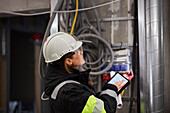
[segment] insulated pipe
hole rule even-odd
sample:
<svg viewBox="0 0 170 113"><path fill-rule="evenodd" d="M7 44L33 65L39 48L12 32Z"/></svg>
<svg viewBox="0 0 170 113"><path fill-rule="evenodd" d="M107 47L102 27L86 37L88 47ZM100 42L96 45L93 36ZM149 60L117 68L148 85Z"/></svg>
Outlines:
<svg viewBox="0 0 170 113"><path fill-rule="evenodd" d="M148 86L149 91L148 94L149 94L148 97L149 102L148 103L149 112L158 113L163 113L164 111L164 82L163 63L163 41L163 37L162 12L162 0L146 0L146 10L145 8L146 14L146 29L147 51L147 68Z"/></svg>
<svg viewBox="0 0 170 113"><path fill-rule="evenodd" d="M140 102L141 112L144 113L164 113L164 72L163 61L164 63L163 57L164 59L163 50L163 36L162 7L162 0L139 0L138 3L138 15L139 35L139 47L140 77Z"/></svg>

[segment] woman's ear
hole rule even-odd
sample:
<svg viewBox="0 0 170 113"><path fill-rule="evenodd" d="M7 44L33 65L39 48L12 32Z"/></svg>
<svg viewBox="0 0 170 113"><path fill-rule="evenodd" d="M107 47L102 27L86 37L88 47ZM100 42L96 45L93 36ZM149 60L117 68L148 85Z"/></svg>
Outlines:
<svg viewBox="0 0 170 113"><path fill-rule="evenodd" d="M68 58L66 58L65 61L66 64L70 66L72 65L72 59Z"/></svg>

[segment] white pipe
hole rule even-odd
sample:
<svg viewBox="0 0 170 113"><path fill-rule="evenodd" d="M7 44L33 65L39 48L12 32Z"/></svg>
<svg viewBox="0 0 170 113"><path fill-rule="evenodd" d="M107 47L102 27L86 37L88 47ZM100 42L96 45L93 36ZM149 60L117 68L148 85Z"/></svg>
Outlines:
<svg viewBox="0 0 170 113"><path fill-rule="evenodd" d="M52 34L56 32L58 32L58 14L56 14L56 15L51 26L50 30L50 34ZM52 11L54 11L54 9L58 1L59 0L51 0L51 5L50 3L51 7L51 17L52 15Z"/></svg>

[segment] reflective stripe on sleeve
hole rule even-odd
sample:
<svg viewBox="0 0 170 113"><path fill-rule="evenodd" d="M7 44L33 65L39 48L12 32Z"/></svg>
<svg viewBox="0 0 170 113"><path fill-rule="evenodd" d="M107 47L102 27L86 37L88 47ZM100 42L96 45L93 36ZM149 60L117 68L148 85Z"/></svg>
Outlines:
<svg viewBox="0 0 170 113"><path fill-rule="evenodd" d="M56 86L56 87L53 92L51 96L52 99L56 99L56 98L58 94L58 92L62 86L63 88L63 86L68 83L72 83L81 84L79 82L72 80L68 80L66 81L65 81Z"/></svg>
<svg viewBox="0 0 170 113"><path fill-rule="evenodd" d="M104 108L104 102L101 100L97 98L93 95L91 95L88 99L84 108L82 112L83 113L106 113L105 109Z"/></svg>
<svg viewBox="0 0 170 113"><path fill-rule="evenodd" d="M115 91L108 89L103 91L102 91L100 95L105 94L109 95L110 96L115 98L116 100L117 96L117 93Z"/></svg>

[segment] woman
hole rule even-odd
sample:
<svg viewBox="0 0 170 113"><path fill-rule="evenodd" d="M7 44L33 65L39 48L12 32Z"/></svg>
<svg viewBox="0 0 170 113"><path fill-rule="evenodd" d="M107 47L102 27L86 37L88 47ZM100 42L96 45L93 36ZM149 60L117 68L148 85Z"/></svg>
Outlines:
<svg viewBox="0 0 170 113"><path fill-rule="evenodd" d="M50 107L51 109L50 113L105 113L115 113L116 109L117 102L116 101L117 93L116 95L117 89L116 85L107 84L102 88L102 92L97 94L95 92L92 86L93 85L91 80L89 77L90 70L82 71L82 72L78 70L78 67L84 64L85 62L83 58L83 51L82 51L77 48L80 48L83 42L77 41L70 35L66 33L62 32L58 32L48 37L44 44L43 49L43 53L45 60L46 63L48 63L46 70L45 87L45 94L49 96Z"/></svg>

